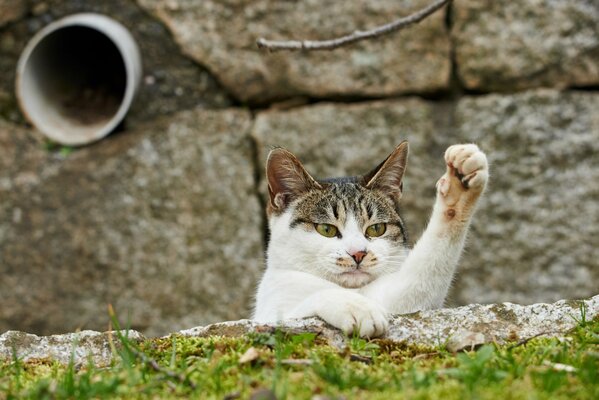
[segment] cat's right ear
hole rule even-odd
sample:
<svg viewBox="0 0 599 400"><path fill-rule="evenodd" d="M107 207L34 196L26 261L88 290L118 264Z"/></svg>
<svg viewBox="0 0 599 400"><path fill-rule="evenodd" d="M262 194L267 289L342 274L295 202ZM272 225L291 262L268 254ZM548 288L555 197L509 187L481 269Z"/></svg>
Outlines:
<svg viewBox="0 0 599 400"><path fill-rule="evenodd" d="M363 176L362 181L363 185L370 189L376 189L388 195L396 201L401 198L403 187L402 181L406 167L408 155L408 141L401 142L387 158L373 170L367 174Z"/></svg>
<svg viewBox="0 0 599 400"><path fill-rule="evenodd" d="M320 189L323 187L311 177L297 158L290 152L282 148L275 148L269 153L266 165L266 174L268 182L269 200L269 212L282 212L295 198L311 189L316 188Z"/></svg>

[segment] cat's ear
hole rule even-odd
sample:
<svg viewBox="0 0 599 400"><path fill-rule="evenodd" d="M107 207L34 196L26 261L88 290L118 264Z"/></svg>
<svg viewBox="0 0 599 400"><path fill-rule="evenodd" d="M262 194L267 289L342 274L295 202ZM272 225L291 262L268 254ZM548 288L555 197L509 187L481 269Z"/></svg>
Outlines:
<svg viewBox="0 0 599 400"><path fill-rule="evenodd" d="M269 200L269 211L283 211L289 204L292 201L302 194L313 188L321 189L323 187L311 177L297 158L290 152L282 148L274 148L269 155L266 164L266 174L268 182Z"/></svg>
<svg viewBox="0 0 599 400"><path fill-rule="evenodd" d="M362 181L363 185L370 189L377 189L389 195L395 199L400 199L402 191L402 180L406 167L408 155L408 141L401 142L387 158L373 170L367 174L363 176Z"/></svg>

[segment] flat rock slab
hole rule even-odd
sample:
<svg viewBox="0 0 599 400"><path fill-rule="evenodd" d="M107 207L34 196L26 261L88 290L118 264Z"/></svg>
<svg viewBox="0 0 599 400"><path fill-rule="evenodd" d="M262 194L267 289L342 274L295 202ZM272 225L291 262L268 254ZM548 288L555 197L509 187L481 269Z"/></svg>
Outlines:
<svg viewBox="0 0 599 400"><path fill-rule="evenodd" d="M505 301L521 304L537 302L552 302L566 298L585 298L596 294L599 281L599 248L597 240L599 231L599 94L583 91L562 92L544 89L509 95L491 95L462 98L458 103L455 118L455 141L477 143L488 155L490 166L490 181L471 226L467 251L463 256L452 299L461 305L473 302L490 303Z"/></svg>
<svg viewBox="0 0 599 400"><path fill-rule="evenodd" d="M45 150L32 132L0 121L0 217L0 331L15 329L42 334L75 330L79 327L97 330L105 329L109 321L106 305L112 303L119 316L133 328L150 335L161 335L193 325L236 319L249 314L252 294L263 265L263 244L262 211L255 190L253 150L249 134L252 119L246 111L229 109L222 111L198 110L178 113L133 130L113 135L99 143L64 156Z"/></svg>
<svg viewBox="0 0 599 400"><path fill-rule="evenodd" d="M392 317L386 338L394 341L429 346L443 346L456 351L466 348L468 344L479 345L483 343L521 341L539 336L558 337L567 333L581 321L583 308L587 321L599 316L599 295L587 300L562 300L552 304L537 304L526 306L508 303L485 305L474 304L456 308L425 311L407 315ZM72 359L75 364L86 363L90 357L97 364L109 364L112 358L110 341L117 342L114 333L88 331L43 337L14 331L9 331L0 336L0 356L10 360L14 354L24 361L39 359L52 359L66 364ZM176 334L194 337L210 337L214 336L237 337L252 332L272 333L277 329L291 333L314 332L334 346L340 348L344 347L346 336L318 318L287 320L279 326L257 323L249 320L229 321L180 331ZM135 341L143 340L143 335L129 330L128 337ZM468 343L472 337L476 342Z"/></svg>
<svg viewBox="0 0 599 400"><path fill-rule="evenodd" d="M450 51L449 36L444 22L445 10L440 10L419 24L397 34L331 51L314 52L272 53L258 50L256 40L261 37L275 40L290 39L326 39L375 27L407 15L428 5L430 0L365 0L329 2L325 5L321 1L307 0L293 1L261 0L257 1L233 0L174 1L168 0L138 0L139 4L163 22L172 32L183 52L211 71L226 88L242 101L263 102L273 99L297 95L316 97L335 96L383 96L406 92L428 92L447 88L450 74Z"/></svg>
<svg viewBox="0 0 599 400"><path fill-rule="evenodd" d="M599 84L599 3L595 0L558 1L550 0L497 1L455 0L453 6L453 20L452 35L460 78L468 88L487 91L511 91L542 86L561 88L575 86L591 86Z"/></svg>

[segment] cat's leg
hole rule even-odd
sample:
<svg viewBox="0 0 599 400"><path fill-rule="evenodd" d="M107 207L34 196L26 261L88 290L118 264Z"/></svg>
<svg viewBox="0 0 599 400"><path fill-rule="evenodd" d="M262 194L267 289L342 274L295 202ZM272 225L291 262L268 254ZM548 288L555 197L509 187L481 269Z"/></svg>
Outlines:
<svg viewBox="0 0 599 400"><path fill-rule="evenodd" d="M463 248L467 230L477 202L485 187L488 179L488 166L486 156L475 144L453 145L445 152L446 172L437 183L437 195L431 218L425 231L398 272L383 277L362 289L362 293L380 303L389 313L407 313L425 309L437 308L442 306L448 291Z"/></svg>
<svg viewBox="0 0 599 400"><path fill-rule="evenodd" d="M295 271L288 271L269 270L265 274L258 291L256 301L256 309L253 317L256 321L275 323L288 318L301 318L317 316L334 326L349 334L355 331L364 337L373 337L382 335L387 330L387 316L380 305L351 289L342 288L329 281L311 274Z"/></svg>

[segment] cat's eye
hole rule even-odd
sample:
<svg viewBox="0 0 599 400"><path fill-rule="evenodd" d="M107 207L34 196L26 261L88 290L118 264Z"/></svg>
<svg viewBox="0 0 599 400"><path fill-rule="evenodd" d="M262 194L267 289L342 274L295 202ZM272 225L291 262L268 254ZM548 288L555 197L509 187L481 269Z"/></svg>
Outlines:
<svg viewBox="0 0 599 400"><path fill-rule="evenodd" d="M333 237L337 236L338 232L338 228L333 225L329 224L315 224L315 228L317 232L323 236L328 237Z"/></svg>
<svg viewBox="0 0 599 400"><path fill-rule="evenodd" d="M369 237L378 237L383 235L386 231L386 224L384 223L375 223L377 224L370 225L366 230L366 235Z"/></svg>

